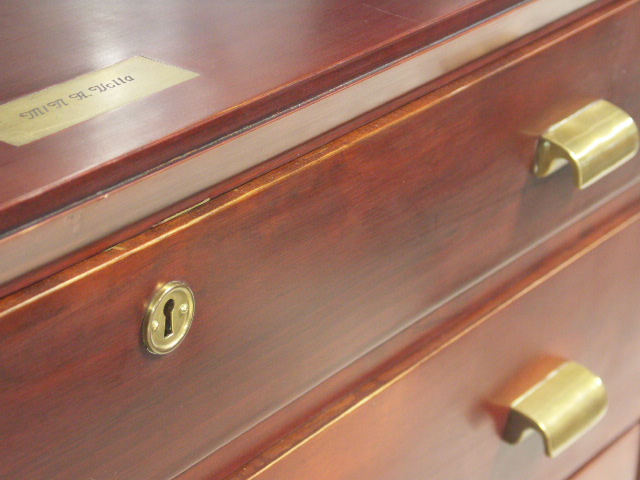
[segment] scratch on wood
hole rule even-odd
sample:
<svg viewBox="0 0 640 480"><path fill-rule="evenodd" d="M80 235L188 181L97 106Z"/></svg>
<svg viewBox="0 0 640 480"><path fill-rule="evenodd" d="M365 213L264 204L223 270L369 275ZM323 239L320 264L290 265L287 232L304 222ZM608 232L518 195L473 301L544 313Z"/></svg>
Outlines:
<svg viewBox="0 0 640 480"><path fill-rule="evenodd" d="M377 7L368 4L363 2L362 5L376 10L396 17L415 23L419 23L417 20L402 16Z"/></svg>

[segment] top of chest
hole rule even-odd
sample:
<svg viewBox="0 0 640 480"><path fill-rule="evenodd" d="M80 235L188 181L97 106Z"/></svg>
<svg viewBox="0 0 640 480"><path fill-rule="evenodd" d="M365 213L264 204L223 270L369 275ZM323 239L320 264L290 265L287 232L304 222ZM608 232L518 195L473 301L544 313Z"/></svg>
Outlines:
<svg viewBox="0 0 640 480"><path fill-rule="evenodd" d="M109 237L118 240L118 232L137 224L123 239L201 200L197 194L218 185L221 194L357 126L357 120L411 95L416 89L579 10L609 2L588 0L474 1L323 2L312 0L297 2L188 2L95 4L88 2L34 4L27 9L5 5L0 52L0 170L4 182L0 194L0 251L17 258L18 269L6 271L1 284Z"/></svg>

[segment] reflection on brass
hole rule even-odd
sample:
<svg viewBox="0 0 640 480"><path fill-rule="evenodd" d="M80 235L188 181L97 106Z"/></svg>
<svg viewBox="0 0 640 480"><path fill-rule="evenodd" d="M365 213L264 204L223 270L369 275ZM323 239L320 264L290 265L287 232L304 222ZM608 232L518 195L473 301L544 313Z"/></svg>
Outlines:
<svg viewBox="0 0 640 480"><path fill-rule="evenodd" d="M150 352L157 354L165 354L171 352L182 342L189 330L194 317L195 307L195 301L193 292L184 282L173 281L166 284L156 292L148 307L144 318L142 331L144 344Z"/></svg>
<svg viewBox="0 0 640 480"><path fill-rule="evenodd" d="M137 56L105 68L44 89L4 104L0 106L0 140L15 146L23 145L42 138L114 109L198 76L199 74L141 56Z"/></svg>
<svg viewBox="0 0 640 480"><path fill-rule="evenodd" d="M517 443L528 433L534 430L539 432L543 438L547 455L554 457L569 446L596 423L605 414L607 406L607 395L601 379L579 364L571 361L563 364L513 402L504 433L504 439L510 443Z"/></svg>
<svg viewBox="0 0 640 480"><path fill-rule="evenodd" d="M538 146L537 157L533 172L539 177L546 177L568 164L572 165L575 175L576 184L580 189L584 189L632 158L637 153L640 143L637 125L628 114L614 105L604 100L598 100L588 105L552 127L543 134Z"/></svg>

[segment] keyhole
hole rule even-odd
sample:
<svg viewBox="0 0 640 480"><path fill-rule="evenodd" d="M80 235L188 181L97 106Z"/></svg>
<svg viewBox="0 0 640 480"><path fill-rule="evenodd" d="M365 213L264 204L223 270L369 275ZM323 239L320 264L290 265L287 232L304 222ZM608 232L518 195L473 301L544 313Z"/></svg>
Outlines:
<svg viewBox="0 0 640 480"><path fill-rule="evenodd" d="M173 311L175 306L175 302L173 299L169 299L165 304L163 312L165 316L165 320L164 337L166 338L173 334Z"/></svg>

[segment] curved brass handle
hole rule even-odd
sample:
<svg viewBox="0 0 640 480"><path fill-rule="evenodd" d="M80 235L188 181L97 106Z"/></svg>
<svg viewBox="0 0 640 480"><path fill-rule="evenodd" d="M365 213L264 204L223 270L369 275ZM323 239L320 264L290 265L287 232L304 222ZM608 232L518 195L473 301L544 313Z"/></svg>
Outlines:
<svg viewBox="0 0 640 480"><path fill-rule="evenodd" d="M531 388L512 403L503 438L510 443L517 443L524 438L524 434L534 430L539 432L543 438L547 455L555 457L592 427L605 414L608 402L606 391L600 378L578 363L569 361L561 365L540 382Z"/></svg>
<svg viewBox="0 0 640 480"><path fill-rule="evenodd" d="M580 189L584 189L632 158L638 151L640 144L638 129L633 119L620 108L604 100L598 100L579 110L567 118L553 126L543 134L538 145L537 158L533 172L539 177L547 177L565 165L571 164L575 174L576 184Z"/></svg>

